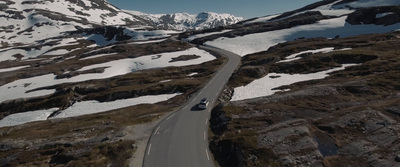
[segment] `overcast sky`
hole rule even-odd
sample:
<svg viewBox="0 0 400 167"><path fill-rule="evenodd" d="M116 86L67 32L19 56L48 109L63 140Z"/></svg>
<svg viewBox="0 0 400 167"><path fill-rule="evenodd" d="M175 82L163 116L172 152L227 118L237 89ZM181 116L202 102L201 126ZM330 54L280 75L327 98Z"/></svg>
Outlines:
<svg viewBox="0 0 400 167"><path fill-rule="evenodd" d="M133 10L151 14L166 14L171 13L186 12L192 14L196 14L204 11L208 12L225 13L229 13L239 17L250 18L280 13L300 8L306 5L316 2L321 0L197 0L193 1L187 0L142 0L138 1L134 0L107 0L112 4L122 9Z"/></svg>

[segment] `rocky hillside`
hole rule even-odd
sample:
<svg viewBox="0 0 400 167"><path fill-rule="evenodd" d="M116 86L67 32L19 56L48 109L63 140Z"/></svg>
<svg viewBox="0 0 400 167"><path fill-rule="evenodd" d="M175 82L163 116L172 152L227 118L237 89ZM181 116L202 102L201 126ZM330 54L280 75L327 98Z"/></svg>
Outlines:
<svg viewBox="0 0 400 167"><path fill-rule="evenodd" d="M243 20L243 18L234 16L230 14L219 14L211 12L203 12L196 15L192 15L187 13L163 14L154 15L133 11L126 11L128 12L149 20L152 21L155 26L159 29L184 30L197 30L210 29L222 26L226 26L234 24Z"/></svg>
<svg viewBox="0 0 400 167"><path fill-rule="evenodd" d="M377 166L398 166L400 161L399 142L399 104L400 98L399 71L400 49L392 47L400 45L399 8L400 2L387 0L379 3L375 1L339 0L325 0L285 14L257 18L242 22L225 29L188 32L180 36L194 43L211 45L224 48L243 56L241 65L231 78L220 100L220 104L213 109L210 124L213 135L210 135L210 148L220 166Z"/></svg>
<svg viewBox="0 0 400 167"><path fill-rule="evenodd" d="M269 51L245 57L243 64L230 82L230 87L249 83L268 74L269 82L272 83L290 73L288 82L299 75L306 78L316 72L334 68L347 64L357 64L340 71L330 73L326 78L306 81L290 84L281 83L282 86L273 88L276 92L272 95L237 101L229 101L229 97L237 92L229 88L225 90L225 99L221 99L222 103L212 111L211 128L214 134L210 146L221 166L339 166L345 164L349 166L397 166L400 162L399 149L393 149L399 146L400 121L399 116L400 87L399 83L399 49L391 47L400 45L400 32L385 34L367 35L331 40L322 38L314 39L304 39L280 44ZM284 54L300 53L297 59L290 61L282 61ZM332 47L338 51L313 53L316 49Z"/></svg>

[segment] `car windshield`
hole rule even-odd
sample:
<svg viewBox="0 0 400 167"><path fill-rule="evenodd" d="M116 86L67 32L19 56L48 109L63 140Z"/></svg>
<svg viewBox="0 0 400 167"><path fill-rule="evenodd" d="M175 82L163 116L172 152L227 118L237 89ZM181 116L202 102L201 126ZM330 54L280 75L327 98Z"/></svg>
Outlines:
<svg viewBox="0 0 400 167"><path fill-rule="evenodd" d="M208 102L207 98L203 98L205 99L202 99L200 103L207 103Z"/></svg>

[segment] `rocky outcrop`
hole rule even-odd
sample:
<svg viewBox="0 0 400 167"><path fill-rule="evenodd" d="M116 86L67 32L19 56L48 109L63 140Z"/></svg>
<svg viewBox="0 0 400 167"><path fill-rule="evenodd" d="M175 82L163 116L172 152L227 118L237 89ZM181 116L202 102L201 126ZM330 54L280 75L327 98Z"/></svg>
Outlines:
<svg viewBox="0 0 400 167"><path fill-rule="evenodd" d="M395 24L400 22L400 7L396 6L390 6L388 7L382 7L362 8L357 10L349 15L346 21L350 24L355 25L368 24L383 25L385 26Z"/></svg>
<svg viewBox="0 0 400 167"><path fill-rule="evenodd" d="M305 39L284 43L265 52L249 55L244 58L240 68L232 77L229 86L236 87L243 85L260 77L257 70L265 70L269 72L290 73L309 73L332 68L339 64L357 63L359 65L332 73L324 79L307 81L279 87L274 89L286 90L272 95L238 101L224 101L213 110L210 126L214 135L210 140L210 148L220 166L235 166L239 164L246 166L325 166L330 167L346 164L350 166L398 166L400 153L398 149L400 128L398 116L400 112L398 103L400 96L400 84L395 80L400 77L398 71L399 57L390 53L399 49L391 47L400 42L397 31L392 33L368 35L339 39ZM288 55L306 50L313 50L316 46L323 48L335 46L335 48L353 48L328 53L306 54L300 59L290 62L258 61L264 59L271 59L278 60L280 55ZM229 97L229 91L224 91L223 98Z"/></svg>

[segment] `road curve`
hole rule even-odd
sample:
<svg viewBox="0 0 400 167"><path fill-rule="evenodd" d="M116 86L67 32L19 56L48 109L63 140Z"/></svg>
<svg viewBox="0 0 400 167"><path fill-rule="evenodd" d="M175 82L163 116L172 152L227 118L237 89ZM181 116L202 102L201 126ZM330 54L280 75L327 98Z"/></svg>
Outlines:
<svg viewBox="0 0 400 167"><path fill-rule="evenodd" d="M208 84L186 103L184 107L168 116L156 126L148 142L143 162L143 167L212 167L214 166L211 155L208 149L208 126L211 110L220 93L230 77L239 64L241 57L235 54L221 49L203 46L200 46L200 48L228 58L229 60L217 73ZM209 107L205 110L197 110L197 105L204 96L208 98L210 102Z"/></svg>

